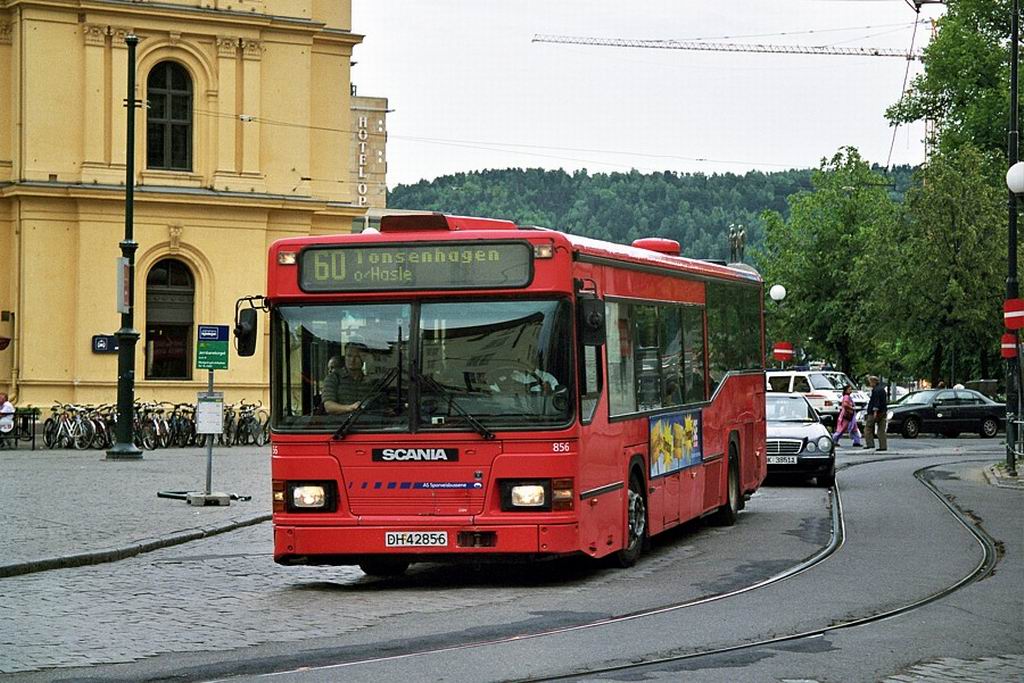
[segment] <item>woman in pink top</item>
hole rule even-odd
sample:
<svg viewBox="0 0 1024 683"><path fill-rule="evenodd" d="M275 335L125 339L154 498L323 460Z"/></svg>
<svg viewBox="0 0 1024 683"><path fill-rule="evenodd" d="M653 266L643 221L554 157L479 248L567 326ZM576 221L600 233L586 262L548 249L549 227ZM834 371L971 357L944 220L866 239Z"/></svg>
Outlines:
<svg viewBox="0 0 1024 683"><path fill-rule="evenodd" d="M855 408L851 395L851 388L848 384L843 390L840 409L838 417L835 431L833 435L833 440L838 446L843 434L850 432L855 447L861 445L861 433L856 421Z"/></svg>

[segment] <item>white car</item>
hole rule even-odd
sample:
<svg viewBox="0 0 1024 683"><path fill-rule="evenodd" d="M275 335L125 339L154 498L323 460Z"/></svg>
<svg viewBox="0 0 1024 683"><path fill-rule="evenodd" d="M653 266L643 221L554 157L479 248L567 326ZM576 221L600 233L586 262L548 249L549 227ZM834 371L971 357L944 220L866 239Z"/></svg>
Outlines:
<svg viewBox="0 0 1024 683"><path fill-rule="evenodd" d="M851 397L854 403L856 412L860 412L865 408L869 400L869 393L856 388L856 386L849 378L846 374L838 371L822 371L831 380L840 394L845 386L849 386L852 388Z"/></svg>
<svg viewBox="0 0 1024 683"><path fill-rule="evenodd" d="M837 389L834 380L828 376L830 371L767 370L766 375L766 387L768 392L797 393L803 395L824 421L834 425L839 412L842 394L841 389Z"/></svg>

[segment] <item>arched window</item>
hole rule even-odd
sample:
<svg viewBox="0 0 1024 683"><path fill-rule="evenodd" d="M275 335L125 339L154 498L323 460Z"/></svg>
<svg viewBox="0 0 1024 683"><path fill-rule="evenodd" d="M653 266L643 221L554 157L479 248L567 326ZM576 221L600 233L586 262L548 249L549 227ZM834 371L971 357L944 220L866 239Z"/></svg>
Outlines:
<svg viewBox="0 0 1024 683"><path fill-rule="evenodd" d="M193 276L187 265L176 259L166 258L156 263L149 272L146 282L146 312L145 379L191 379L192 367L193 309L195 288Z"/></svg>
<svg viewBox="0 0 1024 683"><path fill-rule="evenodd" d="M147 82L147 94L149 106L147 117L147 167L153 169L192 170L192 108L193 92L192 81L187 71L181 64L171 61L164 61L157 64L149 74Z"/></svg>

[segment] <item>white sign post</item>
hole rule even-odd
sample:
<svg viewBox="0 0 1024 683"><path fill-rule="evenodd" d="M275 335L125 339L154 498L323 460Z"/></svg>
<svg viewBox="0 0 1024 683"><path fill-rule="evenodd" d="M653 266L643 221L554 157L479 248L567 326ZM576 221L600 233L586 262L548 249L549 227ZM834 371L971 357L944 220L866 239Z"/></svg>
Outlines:
<svg viewBox="0 0 1024 683"><path fill-rule="evenodd" d="M213 371L209 370L210 379L208 392L198 392L195 416L197 434L207 434L207 455L206 484L204 493L189 493L186 498L187 502L191 505L201 506L208 505L230 505L230 498L227 494L211 492L212 480L212 456L214 436L223 432L223 392L212 392L212 379Z"/></svg>
<svg viewBox="0 0 1024 683"><path fill-rule="evenodd" d="M131 268L129 259L125 257L119 257L117 260L117 312L120 314L128 314L131 310L131 292L130 288L131 284Z"/></svg>
<svg viewBox="0 0 1024 683"><path fill-rule="evenodd" d="M223 392L199 392L198 397L195 416L197 433L210 435L221 434L223 430Z"/></svg>

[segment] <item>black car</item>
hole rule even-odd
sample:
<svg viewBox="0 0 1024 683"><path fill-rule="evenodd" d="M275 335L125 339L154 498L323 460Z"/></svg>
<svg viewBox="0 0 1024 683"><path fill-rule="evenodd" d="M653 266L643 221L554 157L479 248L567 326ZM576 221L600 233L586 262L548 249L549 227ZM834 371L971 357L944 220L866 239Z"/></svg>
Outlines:
<svg viewBox="0 0 1024 683"><path fill-rule="evenodd" d="M975 432L986 438L993 438L1005 424L1005 405L994 401L976 391L964 389L931 389L912 392L890 406L887 416L887 431L901 434L907 438L916 438L920 432L941 434L954 437L963 432Z"/></svg>
<svg viewBox="0 0 1024 683"><path fill-rule="evenodd" d="M768 392L766 398L767 440L767 468L769 474L790 474L815 477L818 485L828 487L835 483L835 448L830 433L808 401L801 394Z"/></svg>

